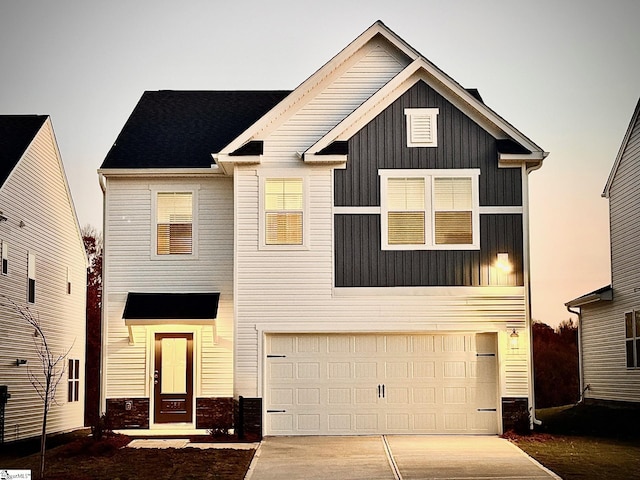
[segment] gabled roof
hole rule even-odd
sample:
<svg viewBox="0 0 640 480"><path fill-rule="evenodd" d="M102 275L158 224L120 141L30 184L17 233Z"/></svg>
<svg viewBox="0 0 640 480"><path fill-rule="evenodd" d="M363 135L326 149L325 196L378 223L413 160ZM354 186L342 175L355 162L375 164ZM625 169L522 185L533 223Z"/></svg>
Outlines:
<svg viewBox="0 0 640 480"><path fill-rule="evenodd" d="M210 168L213 162L211 154L219 151L291 92L287 91L147 91L142 96L107 155L101 167L105 169L116 168Z"/></svg>
<svg viewBox="0 0 640 480"><path fill-rule="evenodd" d="M640 116L640 99L639 99L625 135L609 176L602 195L604 197L609 199L612 184L618 168L627 146L627 144L636 125Z"/></svg>
<svg viewBox="0 0 640 480"><path fill-rule="evenodd" d="M613 292L612 285L607 285L596 290L576 298L565 303L565 306L570 307L581 307L585 305L601 301L611 301L613 298Z"/></svg>
<svg viewBox="0 0 640 480"><path fill-rule="evenodd" d="M503 153L515 159L526 161L541 161L547 156L546 152L491 109L487 107L474 91L465 89L430 62L423 57L419 57L336 126L305 152L305 159L310 159L335 141L346 141L416 83L420 81L425 81L462 111L502 142Z"/></svg>
<svg viewBox="0 0 640 480"><path fill-rule="evenodd" d="M0 188L2 186L24 154L27 149L46 120L49 117L45 115L0 115Z"/></svg>

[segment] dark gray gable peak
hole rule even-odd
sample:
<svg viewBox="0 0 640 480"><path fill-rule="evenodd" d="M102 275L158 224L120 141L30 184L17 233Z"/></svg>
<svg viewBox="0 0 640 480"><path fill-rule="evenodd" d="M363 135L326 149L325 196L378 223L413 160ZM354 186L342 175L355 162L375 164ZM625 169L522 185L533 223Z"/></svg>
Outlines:
<svg viewBox="0 0 640 480"><path fill-rule="evenodd" d="M2 186L24 154L26 150L48 117L45 115L0 115L0 187Z"/></svg>
<svg viewBox="0 0 640 480"><path fill-rule="evenodd" d="M288 95L290 91L147 91L142 96L107 155L101 167L105 169L170 168L209 168L213 162L211 154L218 152Z"/></svg>

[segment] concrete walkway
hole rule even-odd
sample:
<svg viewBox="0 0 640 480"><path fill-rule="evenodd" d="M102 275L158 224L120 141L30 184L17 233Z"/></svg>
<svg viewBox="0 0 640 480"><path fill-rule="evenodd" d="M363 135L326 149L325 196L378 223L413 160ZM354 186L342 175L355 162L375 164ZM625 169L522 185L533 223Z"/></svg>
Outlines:
<svg viewBox="0 0 640 480"><path fill-rule="evenodd" d="M480 436L363 436L359 437L266 437L260 445L245 480L303 479L308 480L332 479L343 480L485 479L522 480L560 479L556 475L543 467L511 443L498 437Z"/></svg>

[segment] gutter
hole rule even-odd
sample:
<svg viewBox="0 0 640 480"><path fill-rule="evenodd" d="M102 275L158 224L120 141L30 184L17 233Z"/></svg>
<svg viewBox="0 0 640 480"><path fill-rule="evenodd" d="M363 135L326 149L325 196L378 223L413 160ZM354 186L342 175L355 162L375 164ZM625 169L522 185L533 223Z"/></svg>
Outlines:
<svg viewBox="0 0 640 480"><path fill-rule="evenodd" d="M529 385L529 396L531 401L530 414L530 426L533 431L534 425L542 426L542 421L536 418L535 413L535 399L534 380L535 382L533 359L534 359L533 350L533 332L531 316L531 297L530 266L529 217L529 206L528 202L529 198L528 177L530 173L542 167L542 160L535 165L529 166L524 163L522 169L525 174L522 179L523 187L523 198L527 198L527 207L523 214L523 229L526 233L525 238L526 244L523 252L526 257L526 273L525 277L527 301L527 321L529 337L529 376L530 380ZM543 152L543 158L547 156L547 152Z"/></svg>

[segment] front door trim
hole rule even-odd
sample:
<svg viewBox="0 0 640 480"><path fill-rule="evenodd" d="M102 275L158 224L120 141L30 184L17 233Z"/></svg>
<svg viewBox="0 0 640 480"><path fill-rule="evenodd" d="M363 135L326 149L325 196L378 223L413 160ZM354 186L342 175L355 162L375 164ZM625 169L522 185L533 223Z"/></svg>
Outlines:
<svg viewBox="0 0 640 480"><path fill-rule="evenodd" d="M153 414L153 424L160 425L183 424L193 424L194 375L194 351L193 346L194 334L190 332L155 332L153 338L154 352L151 373L152 378ZM186 339L185 380L186 392L172 393L161 393L160 388L162 384L162 352L161 343L163 339L182 339Z"/></svg>

